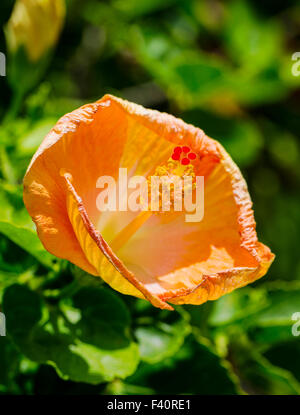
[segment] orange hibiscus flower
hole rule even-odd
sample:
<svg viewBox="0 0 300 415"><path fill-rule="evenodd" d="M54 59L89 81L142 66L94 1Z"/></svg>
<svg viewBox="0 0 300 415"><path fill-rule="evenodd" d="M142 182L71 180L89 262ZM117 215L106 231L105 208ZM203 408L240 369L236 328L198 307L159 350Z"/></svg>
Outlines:
<svg viewBox="0 0 300 415"><path fill-rule="evenodd" d="M45 248L52 254L70 261L91 274L99 276L114 289L122 293L149 300L156 307L172 309L170 304L200 304L208 300L213 300L233 290L256 280L266 273L274 258L268 247L258 242L256 232L251 200L244 180L238 168L220 144L205 135L203 131L170 115L147 109L107 94L95 103L86 105L73 112L62 117L46 137L34 156L24 177L24 202L36 225L38 234ZM118 183L120 168L126 168L131 177L138 175L145 178L148 184L151 178L161 176L163 171L168 177L184 177L189 172L194 177L204 177L204 216L198 221L186 221L186 212L174 210L175 198L171 199L169 211L154 211L150 209L105 211L100 211L97 201L101 193L97 187L99 177L111 177ZM194 181L192 193L196 191Z"/></svg>

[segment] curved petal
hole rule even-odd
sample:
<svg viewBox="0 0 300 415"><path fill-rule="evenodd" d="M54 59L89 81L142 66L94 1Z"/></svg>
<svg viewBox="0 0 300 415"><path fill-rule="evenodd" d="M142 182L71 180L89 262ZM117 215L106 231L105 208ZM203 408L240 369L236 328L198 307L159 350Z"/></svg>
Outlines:
<svg viewBox="0 0 300 415"><path fill-rule="evenodd" d="M83 107L63 117L45 139L33 159L24 178L24 200L27 208L37 226L38 233L46 249L57 256L67 259L94 275L99 275L116 290L142 298L146 298L156 306L163 308L172 308L164 300L169 300L174 304L186 302L196 304L212 299L261 277L266 272L274 257L257 239L251 201L244 181L239 170L219 143L209 138L200 130L170 115L156 112L106 94L100 101ZM146 177L169 158L174 145L187 144L200 157L195 166L195 173L205 177L205 213L203 221L196 223L186 223L183 214L165 216L150 215L141 220L137 213L125 212L114 214L100 213L96 207L97 190L96 186L97 178L106 174L118 180L118 167L126 167L131 175L142 175Z"/></svg>
<svg viewBox="0 0 300 415"><path fill-rule="evenodd" d="M198 305L210 300L215 300L225 294L229 293L235 289L242 287L264 276L274 259L274 256L269 249L269 248L264 245L259 243L257 249L261 252L259 267L236 267L214 274L205 275L198 270L196 265L191 269L186 271L192 273L201 273L200 283L194 288L192 292L185 292L182 296L172 297L164 297L164 300L168 300L173 304L191 304Z"/></svg>
<svg viewBox="0 0 300 415"><path fill-rule="evenodd" d="M97 270L105 281L113 287L124 293L147 299L154 305L161 308L171 309L173 308L163 301L157 296L147 289L124 265L114 253L98 231L95 228L89 219L81 199L77 193L72 183L73 179L71 175L67 173L62 173L66 182L66 186L68 190L67 203L68 214L79 243L82 249L86 254L88 260Z"/></svg>

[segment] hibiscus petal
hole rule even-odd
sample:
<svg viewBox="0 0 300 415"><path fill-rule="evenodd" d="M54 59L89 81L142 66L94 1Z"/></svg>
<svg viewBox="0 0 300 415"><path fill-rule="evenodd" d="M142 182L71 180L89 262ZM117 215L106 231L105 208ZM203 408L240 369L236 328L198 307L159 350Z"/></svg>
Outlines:
<svg viewBox="0 0 300 415"><path fill-rule="evenodd" d="M161 308L170 309L174 309L158 297L147 290L145 286L129 271L114 253L98 231L95 229L88 216L81 199L78 195L72 183L72 176L67 173L63 173L69 193L67 197L67 208L69 217L78 240L82 249L86 254L88 261L93 264L104 280L106 282L114 288L123 293L136 296L140 298L146 298L154 305Z"/></svg>

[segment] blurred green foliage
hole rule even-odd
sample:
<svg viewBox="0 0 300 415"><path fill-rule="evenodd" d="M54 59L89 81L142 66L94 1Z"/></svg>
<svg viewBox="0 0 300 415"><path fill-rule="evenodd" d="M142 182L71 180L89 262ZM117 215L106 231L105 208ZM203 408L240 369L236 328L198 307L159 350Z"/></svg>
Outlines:
<svg viewBox="0 0 300 415"><path fill-rule="evenodd" d="M134 0L88 1L68 0L65 27L47 72L16 107L14 92L5 78L1 77L0 115L2 119L0 131L0 309L7 317L7 337L0 337L0 393L19 394L85 393L132 394L179 393L210 394L300 394L300 337L292 336L293 314L300 311L300 259L299 254L300 204L299 77L292 75L292 54L299 49L300 8L297 1L195 0ZM253 199L259 239L272 248L277 257L267 276L250 287L243 288L214 302L199 306L177 307L175 312L157 310L144 301L120 295L66 261L57 260L44 250L22 202L22 179L31 158L44 136L60 116L84 103L97 99L106 93L112 93L143 105L172 113L197 126L222 143L243 171ZM0 25L4 26L10 15L14 1L2 0L0 7ZM1 32L0 50L6 52L4 36Z"/></svg>

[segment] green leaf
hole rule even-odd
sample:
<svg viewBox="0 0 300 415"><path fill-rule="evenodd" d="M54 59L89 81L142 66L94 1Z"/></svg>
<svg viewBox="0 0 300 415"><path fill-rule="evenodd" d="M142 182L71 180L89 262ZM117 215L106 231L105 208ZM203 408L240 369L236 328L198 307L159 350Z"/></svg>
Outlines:
<svg viewBox="0 0 300 415"><path fill-rule="evenodd" d="M177 75L180 82L191 95L196 95L201 96L198 94L204 95L208 93L212 93L220 87L224 81L225 74L224 69L220 64L204 57L197 56L186 56L186 60L183 56L174 61L172 66L173 66L175 74Z"/></svg>
<svg viewBox="0 0 300 415"><path fill-rule="evenodd" d="M167 8L179 2L181 0L166 0L163 2L159 0L128 0L125 2L121 0L113 0L113 7L130 17L135 17L151 13L158 10Z"/></svg>
<svg viewBox="0 0 300 415"><path fill-rule="evenodd" d="M265 326L284 325L290 326L294 323L292 319L293 314L300 311L300 288L293 289L293 286L282 285L282 289L270 289L268 297L270 304L266 309L258 313L255 320L255 324L260 326L267 327Z"/></svg>
<svg viewBox="0 0 300 415"><path fill-rule="evenodd" d="M196 394L200 395L215 394L237 394L237 389L231 375L221 359L208 347L198 343L190 337L185 345L177 354L173 359L166 359L162 362L155 364L142 364L134 375L126 380L127 384L137 385L152 389L162 394Z"/></svg>
<svg viewBox="0 0 300 415"><path fill-rule="evenodd" d="M0 302L1 300L2 294L2 290L6 287L15 283L18 282L19 277L19 273L1 271L0 269Z"/></svg>
<svg viewBox="0 0 300 415"><path fill-rule="evenodd" d="M12 386L12 380L18 371L20 358L20 354L19 353L11 342L8 337L0 337L0 385L8 387Z"/></svg>
<svg viewBox="0 0 300 415"><path fill-rule="evenodd" d="M12 337L18 342L16 343L23 342L30 335L30 331L39 323L42 317L42 302L38 294L21 285L15 284L6 289L3 298L3 309L6 316L7 330Z"/></svg>
<svg viewBox="0 0 300 415"><path fill-rule="evenodd" d="M292 327L295 323L293 319L293 314L300 311L299 303L300 293L299 284L289 285L285 283L269 285L268 300L268 305L256 313L254 317L249 331L249 335L252 340L265 347L269 348L276 344L293 340Z"/></svg>
<svg viewBox="0 0 300 415"><path fill-rule="evenodd" d="M34 124L34 125L30 132L24 135L18 140L17 151L24 157L30 157L34 154L38 147L54 125L55 125L56 121L54 118L45 118L38 122Z"/></svg>
<svg viewBox="0 0 300 415"><path fill-rule="evenodd" d="M3 147L1 148L0 149L0 164L3 176L9 183L15 183L16 181L16 177L14 169L12 165L11 161L8 156L7 153L6 149Z"/></svg>
<svg viewBox="0 0 300 415"><path fill-rule="evenodd" d="M129 345L129 339L126 332L130 324L130 316L128 310L122 300L106 288L97 288L99 289L84 287L73 297L73 306L81 312L82 317L77 326L80 331L78 333L80 339L104 349L120 349Z"/></svg>
<svg viewBox="0 0 300 415"><path fill-rule="evenodd" d="M230 330L231 325L244 332L247 330L251 340L264 347L269 347L276 343L287 341L292 339L292 327L295 322L292 318L293 314L299 309L299 301L300 295L299 284L289 285L284 283L266 284L261 288L252 288L248 287L235 291L228 295L222 297L214 303L214 307L208 321L211 326L216 327L220 330Z"/></svg>
<svg viewBox="0 0 300 415"><path fill-rule="evenodd" d="M107 385L103 394L108 395L151 395L156 393L153 389L137 385L134 385L128 384L119 380L117 380Z"/></svg>
<svg viewBox="0 0 300 415"><path fill-rule="evenodd" d="M228 82L231 71L227 64L220 59L196 50L182 48L174 40L161 30L161 28L144 25L139 27L135 25L131 30L131 35L130 40L132 48L140 64L157 80L158 84L162 86L171 99L177 101L180 107L186 108L203 107L205 103L217 94L224 95L227 91Z"/></svg>
<svg viewBox="0 0 300 415"><path fill-rule="evenodd" d="M2 236L0 239L0 286L1 288L8 285L12 282L20 281L27 277L32 276L36 267L36 262L33 257L29 256L26 251L22 249L6 237ZM15 259L18 258L18 261Z"/></svg>
<svg viewBox="0 0 300 415"><path fill-rule="evenodd" d="M72 340L57 335L56 342L50 343L49 358L50 362L53 362L57 371L63 378L79 382L84 382L94 384L113 381L116 378L125 378L130 375L135 371L138 361L138 349L135 343L130 343L126 348L114 350L102 350L91 344L84 343L77 340ZM47 337L39 339L47 341Z"/></svg>
<svg viewBox="0 0 300 415"><path fill-rule="evenodd" d="M34 229L34 225L23 204L22 197L22 188L18 186L14 186L4 183L0 183L0 210L1 214L0 225L0 232L34 257L45 266L52 266L54 257L45 250L40 241Z"/></svg>
<svg viewBox="0 0 300 415"><path fill-rule="evenodd" d="M48 66L52 56L53 51L51 50L46 51L41 57L38 62L31 62L25 48L22 44L14 53L10 52L10 58L8 61L8 81L14 91L15 96L23 99L24 95L28 93L39 81L42 77ZM19 106L10 114L12 118L16 116L18 112Z"/></svg>
<svg viewBox="0 0 300 415"><path fill-rule="evenodd" d="M250 393L263 394L297 395L300 394L300 384L293 375L292 373L280 367L274 365L268 361L265 357L260 354L253 343L249 342L246 336L240 333L240 336L231 342L230 351L230 359L233 364L238 370L239 376L246 391Z"/></svg>
<svg viewBox="0 0 300 415"><path fill-rule="evenodd" d="M84 288L75 295L72 304L62 304L61 308L56 307L48 309L36 293L21 285L12 285L4 292L3 303L4 311L7 317L7 331L24 354L33 361L52 364L63 378L79 382L84 382L94 384L111 381L117 378L125 378L134 372L139 361L138 345L131 340L128 333L130 321L127 309L123 303L115 294L104 288L94 289Z"/></svg>
<svg viewBox="0 0 300 415"><path fill-rule="evenodd" d="M176 321L171 324L161 321L154 323L152 320L148 326L140 326L135 331L135 335L138 340L141 358L148 363L156 363L162 361L166 358L176 354L182 345L186 336L190 333L190 328L188 314L181 311Z"/></svg>
<svg viewBox="0 0 300 415"><path fill-rule="evenodd" d="M295 337L293 341L286 342L281 344L278 344L271 348L265 353L265 357L273 364L279 366L284 369L292 373L300 383L300 341L299 337Z"/></svg>
<svg viewBox="0 0 300 415"><path fill-rule="evenodd" d="M291 340L292 334L292 322L287 325L276 325L268 327L264 326L263 327L259 326L251 327L249 330L249 338L259 346L263 345L265 349L270 347L274 344L276 344Z"/></svg>
<svg viewBox="0 0 300 415"><path fill-rule="evenodd" d="M281 44L282 34L279 26L275 21L265 18L263 22L258 15L256 15L249 1L242 0L240 1L235 0L229 3L224 36L227 51L237 64L244 66L249 71L258 72L280 57L282 42Z"/></svg>
<svg viewBox="0 0 300 415"><path fill-rule="evenodd" d="M33 256L45 266L51 266L53 262L54 257L49 254L42 245L35 232L25 227L15 225L11 223L0 221L0 232L10 239L15 243L21 247Z"/></svg>
<svg viewBox="0 0 300 415"><path fill-rule="evenodd" d="M300 385L289 371L285 370L280 367L272 365L268 360L262 357L258 356L252 360L249 359L241 369L243 377L255 388L256 392L260 394L283 395L300 395Z"/></svg>
<svg viewBox="0 0 300 415"><path fill-rule="evenodd" d="M212 326L221 326L240 322L243 320L247 319L249 324L253 324L255 318L254 315L259 312L260 309L265 309L268 304L268 300L265 291L260 289L251 289L253 288L246 288L240 289L218 299L214 304L213 310L209 318L209 324Z"/></svg>

